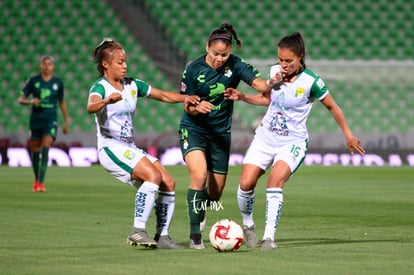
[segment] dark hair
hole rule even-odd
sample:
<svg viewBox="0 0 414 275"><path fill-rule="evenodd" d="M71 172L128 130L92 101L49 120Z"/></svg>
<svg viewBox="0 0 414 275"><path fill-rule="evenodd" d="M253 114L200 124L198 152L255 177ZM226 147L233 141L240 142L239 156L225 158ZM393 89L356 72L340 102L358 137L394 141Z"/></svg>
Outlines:
<svg viewBox="0 0 414 275"><path fill-rule="evenodd" d="M111 58L114 50L119 49L123 49L122 45L111 38L104 38L95 48L92 55L93 61L93 62L97 64L96 66L97 70L99 73L99 77L102 77L104 74L104 70L105 70L101 62L105 60L109 62Z"/></svg>
<svg viewBox="0 0 414 275"><path fill-rule="evenodd" d="M300 33L299 32L295 32L292 34L284 37L279 41L278 46L280 48L286 48L292 50L296 55L301 56L302 56L301 61L301 63L305 69L305 64L304 60L306 55L306 52L304 42L302 37Z"/></svg>
<svg viewBox="0 0 414 275"><path fill-rule="evenodd" d="M43 55L42 57L41 55L40 62L41 63L42 63L46 60L49 59L53 64L54 62L54 58L50 55Z"/></svg>
<svg viewBox="0 0 414 275"><path fill-rule="evenodd" d="M219 28L211 32L211 33L208 38L208 45L210 46L212 41L220 40L224 42L227 45L232 44L232 38L236 39L236 44L239 49L242 45L240 40L239 40L235 29L232 24L227 23L223 23Z"/></svg>

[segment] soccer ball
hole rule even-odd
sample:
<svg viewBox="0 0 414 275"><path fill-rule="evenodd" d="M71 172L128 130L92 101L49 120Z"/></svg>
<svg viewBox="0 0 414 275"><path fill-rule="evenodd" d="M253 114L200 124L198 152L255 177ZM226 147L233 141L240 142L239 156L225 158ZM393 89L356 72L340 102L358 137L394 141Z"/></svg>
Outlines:
<svg viewBox="0 0 414 275"><path fill-rule="evenodd" d="M233 251L239 249L242 244L243 240L243 231L240 225L234 221L230 219L223 219L218 221L211 227L209 235L211 244L218 252Z"/></svg>

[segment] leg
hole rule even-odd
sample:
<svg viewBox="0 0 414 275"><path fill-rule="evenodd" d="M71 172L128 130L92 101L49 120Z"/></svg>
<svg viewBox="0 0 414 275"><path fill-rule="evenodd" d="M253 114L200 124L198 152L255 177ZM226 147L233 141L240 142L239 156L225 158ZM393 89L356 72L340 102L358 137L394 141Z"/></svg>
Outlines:
<svg viewBox="0 0 414 275"><path fill-rule="evenodd" d="M289 179L291 172L289 165L283 160L278 160L275 164L272 169L268 180L266 192L266 218L265 231L263 237L261 246L263 250L272 250L277 247L274 241L274 237L280 218L282 212L283 200L283 189L284 185Z"/></svg>
<svg viewBox="0 0 414 275"><path fill-rule="evenodd" d="M162 178L160 188L157 199L155 204L156 226L156 233L154 239L158 242L157 247L167 249L183 249L184 247L176 243L169 235L168 231L173 217L175 206L175 180L160 163L159 161L155 161L154 166L161 172Z"/></svg>
<svg viewBox="0 0 414 275"><path fill-rule="evenodd" d="M153 165L160 171L162 179L158 196L155 207L155 212L157 220L156 229L156 235L161 236L168 235L168 231L172 218L174 212L175 204L175 180L157 160Z"/></svg>
<svg viewBox="0 0 414 275"><path fill-rule="evenodd" d="M40 139L37 139L31 138L30 142L30 146L31 156L32 166L35 178L34 183L32 189L33 192L38 192L39 175L40 161L40 155L41 143Z"/></svg>
<svg viewBox="0 0 414 275"><path fill-rule="evenodd" d="M204 247L201 237L200 222L203 220L201 219L204 211L205 213L206 203L208 198L205 190L205 186L207 175L207 164L204 152L200 150L193 150L186 155L185 159L190 176L190 183L189 188L187 192L187 205L190 224L190 247L198 249L203 249Z"/></svg>
<svg viewBox="0 0 414 275"><path fill-rule="evenodd" d="M243 228L245 239L246 247L253 248L257 246L257 239L255 230L255 226L253 218L254 207L255 197L254 189L260 176L264 174L264 170L255 165L251 164L244 164L242 170L240 178L240 182L237 193L237 198L239 209L241 213L243 222Z"/></svg>
<svg viewBox="0 0 414 275"><path fill-rule="evenodd" d="M135 204L134 227L130 235L127 240L128 244L133 245L141 245L146 247L155 248L157 244L156 241L148 237L146 230L146 224L155 201L155 196L159 188L162 178L161 174L156 167L152 164L148 158L144 157L135 165L130 177L134 180L142 180L143 184L139 188L136 193Z"/></svg>
<svg viewBox="0 0 414 275"><path fill-rule="evenodd" d="M268 179L266 193L266 223L262 246L262 250L271 250L276 248L276 244L274 242L274 237L281 216L283 203L283 189L285 184L291 176L300 166L305 158L307 149L307 141L305 140L283 146L279 151L274 160L274 163Z"/></svg>
<svg viewBox="0 0 414 275"><path fill-rule="evenodd" d="M41 139L41 146L40 165L38 178L39 184L43 184L46 173L48 167L49 153L49 149L53 144L53 137L49 135L43 135Z"/></svg>

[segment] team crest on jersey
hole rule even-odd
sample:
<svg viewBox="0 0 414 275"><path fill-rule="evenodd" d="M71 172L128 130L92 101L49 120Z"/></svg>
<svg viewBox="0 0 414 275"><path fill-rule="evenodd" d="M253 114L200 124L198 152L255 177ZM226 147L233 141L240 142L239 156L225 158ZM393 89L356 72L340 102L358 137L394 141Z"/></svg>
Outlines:
<svg viewBox="0 0 414 275"><path fill-rule="evenodd" d="M298 98L302 98L304 94L305 90L304 88L298 87L296 90L295 97Z"/></svg>
<svg viewBox="0 0 414 275"><path fill-rule="evenodd" d="M125 151L123 155L124 157L130 160L134 158L135 157L135 153L128 149L128 150Z"/></svg>
<svg viewBox="0 0 414 275"><path fill-rule="evenodd" d="M132 97L135 98L137 93L137 91L135 90L131 90L131 92L130 92Z"/></svg>
<svg viewBox="0 0 414 275"><path fill-rule="evenodd" d="M58 84L56 83L54 83L52 87L52 89L56 91L57 89L58 91Z"/></svg>
<svg viewBox="0 0 414 275"><path fill-rule="evenodd" d="M224 75L229 78L232 76L232 72L230 68L228 66L227 68L226 66Z"/></svg>

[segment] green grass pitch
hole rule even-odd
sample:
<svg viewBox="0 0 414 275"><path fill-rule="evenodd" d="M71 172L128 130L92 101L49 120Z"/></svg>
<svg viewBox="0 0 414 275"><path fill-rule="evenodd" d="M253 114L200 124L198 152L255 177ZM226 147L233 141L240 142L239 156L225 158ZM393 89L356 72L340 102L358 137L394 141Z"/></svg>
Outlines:
<svg viewBox="0 0 414 275"><path fill-rule="evenodd" d="M278 250L263 253L259 248L250 250L243 246L239 251L228 253L218 253L209 244L208 233L203 234L207 248L198 252L188 249L176 251L166 250L152 250L127 246L126 239L132 226L135 189L115 180L99 166L88 168L68 168L50 167L46 179L47 193L31 193L32 173L31 168L10 168L2 166L0 170L0 274L151 274L275 274L414 274L414 169L409 167L336 167L304 166L293 176L284 189L284 202L282 218L276 235ZM184 166L166 167L177 180L176 201L176 211L169 234L178 242L187 246L189 231L185 203L186 192L188 185L188 173ZM207 229L220 218L231 218L240 223L241 219L237 207L236 192L241 166L235 166L230 169L226 188L222 200L224 210L207 212ZM255 218L259 238L263 235L266 174L260 181L256 190ZM154 231L154 214L152 213L147 229L151 236Z"/></svg>

